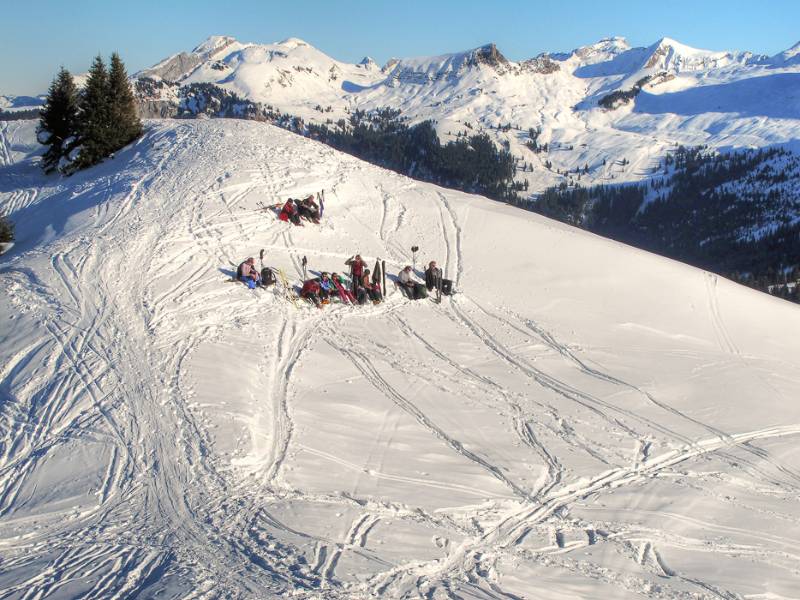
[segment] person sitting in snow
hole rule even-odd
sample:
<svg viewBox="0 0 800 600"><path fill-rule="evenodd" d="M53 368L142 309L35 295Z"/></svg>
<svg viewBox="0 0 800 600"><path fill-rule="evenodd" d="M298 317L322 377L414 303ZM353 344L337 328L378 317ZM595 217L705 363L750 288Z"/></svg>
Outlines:
<svg viewBox="0 0 800 600"><path fill-rule="evenodd" d="M261 284L261 277L255 266L255 260L253 257L249 257L237 267L237 279L245 283L250 289L254 289L257 285Z"/></svg>
<svg viewBox="0 0 800 600"><path fill-rule="evenodd" d="M409 299L419 299L427 297L427 291L426 286L414 280L414 277L412 267L407 265L399 274L397 284L400 288L401 292Z"/></svg>
<svg viewBox="0 0 800 600"><path fill-rule="evenodd" d="M334 283L327 272L323 272L319 278L320 290L320 297L323 304L327 304L330 300L330 296L336 293L336 291Z"/></svg>
<svg viewBox="0 0 800 600"><path fill-rule="evenodd" d="M302 224L298 210L293 199L289 198L282 208L279 215L279 219L283 221L290 221L295 225L302 226Z"/></svg>
<svg viewBox="0 0 800 600"><path fill-rule="evenodd" d="M300 292L300 297L313 303L318 308L322 308L320 293L321 288L320 283L317 279L309 279L304 282Z"/></svg>
<svg viewBox="0 0 800 600"><path fill-rule="evenodd" d="M296 202L296 206L299 216L300 216L316 224L319 224L320 215L319 208L315 202L312 194L307 197L300 202Z"/></svg>
<svg viewBox="0 0 800 600"><path fill-rule="evenodd" d="M358 288L357 295L359 304L365 304L368 298L370 300L375 304L379 303L382 298L379 284L371 281L369 269L365 269L358 283Z"/></svg>

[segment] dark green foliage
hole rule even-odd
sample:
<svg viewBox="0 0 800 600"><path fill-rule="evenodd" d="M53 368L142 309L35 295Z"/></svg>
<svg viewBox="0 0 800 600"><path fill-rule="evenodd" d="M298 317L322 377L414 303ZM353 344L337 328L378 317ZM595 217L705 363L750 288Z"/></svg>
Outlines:
<svg viewBox="0 0 800 600"><path fill-rule="evenodd" d="M612 110L623 104L627 104L637 96L641 91L642 87L648 83L652 78L652 76L645 76L636 82L636 83L630 90L618 90L605 96L598 101L598 105L608 110Z"/></svg>
<svg viewBox="0 0 800 600"><path fill-rule="evenodd" d="M110 121L113 125L110 132L109 146L113 149L120 149L141 135L142 131L142 124L139 118L133 94L130 86L125 68L117 52L112 54L108 81L109 113Z"/></svg>
<svg viewBox="0 0 800 600"><path fill-rule="evenodd" d="M241 98L234 93L209 83L193 83L181 89L181 100L178 110L178 117L192 117L198 114L205 114L209 116L263 120L271 118L278 118L278 114L269 109L264 109L258 104ZM136 85L145 85L155 88L159 83L146 79L143 83L141 79Z"/></svg>
<svg viewBox="0 0 800 600"><path fill-rule="evenodd" d="M124 66L118 54L114 53L111 58L110 73L99 55L94 59L84 89L78 94L69 72L62 68L51 86L46 103L42 111L39 133L40 142L50 146L44 156L43 167L48 172L54 170L64 157L69 158L61 164L60 169L67 174L95 164L141 135L142 125L137 113L134 97L128 81Z"/></svg>
<svg viewBox="0 0 800 600"><path fill-rule="evenodd" d="M6 111L0 110L0 121L6 121L29 120L40 118L41 113L41 109L37 108L13 111Z"/></svg>
<svg viewBox="0 0 800 600"><path fill-rule="evenodd" d="M0 243L6 243L14 241L14 226L12 222L4 215L0 215Z"/></svg>
<svg viewBox="0 0 800 600"><path fill-rule="evenodd" d="M704 148L679 148L665 159L668 176L655 178L644 184L569 188L566 184L546 190L530 208L543 214L597 233L713 271L765 290L767 285L782 282L786 272L800 265L800 200L796 192L800 177L800 158L780 148L715 155Z"/></svg>
<svg viewBox="0 0 800 600"><path fill-rule="evenodd" d="M77 89L70 73L62 67L50 86L45 103L41 111L38 132L40 142L48 146L42 161L42 168L47 172L51 172L57 168L61 158L71 150L65 142L74 135L77 127L78 101Z"/></svg>
<svg viewBox="0 0 800 600"><path fill-rule="evenodd" d="M419 179L470 192L480 193L496 199L508 199L517 197L513 187L514 159L508 151L498 149L485 133L462 137L445 145L441 144L432 122L426 121L410 127L397 110L379 109L368 113L357 109L350 117L349 122L340 121L333 129L325 125L306 124L306 130L310 136L334 147L379 165Z"/></svg>
<svg viewBox="0 0 800 600"><path fill-rule="evenodd" d="M74 166L79 169L87 167L97 163L113 151L114 127L111 118L111 104L109 90L109 76L103 58L98 55L94 60L89 72L89 76L80 96L80 108L78 130L79 144L82 148Z"/></svg>

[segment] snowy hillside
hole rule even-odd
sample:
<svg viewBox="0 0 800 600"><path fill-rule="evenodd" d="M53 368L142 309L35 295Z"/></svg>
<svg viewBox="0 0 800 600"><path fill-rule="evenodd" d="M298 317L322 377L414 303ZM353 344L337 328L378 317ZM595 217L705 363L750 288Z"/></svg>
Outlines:
<svg viewBox="0 0 800 600"><path fill-rule="evenodd" d="M27 96L0 95L0 112L11 112L25 111L38 108L44 103L44 96L35 96L37 97Z"/></svg>
<svg viewBox="0 0 800 600"><path fill-rule="evenodd" d="M0 593L1 597L344 598L792 598L798 592L800 383L799 308L704 273L498 203L406 179L265 124L248 121L150 121L145 137L113 159L70 178L43 177L24 152L33 124L3 124L4 165L0 166L0 209L11 209L19 244L0 263L3 343L0 347ZM409 261L412 244L420 245L420 261L438 260L462 292L438 304L404 300L396 291L377 307L296 308L272 294L227 281L236 262L265 248L268 264L282 268L297 283L302 255L313 272L340 269L353 252L386 259L392 273ZM328 201L321 226L292 227L256 206L325 188Z"/></svg>
<svg viewBox="0 0 800 600"><path fill-rule="evenodd" d="M565 53L544 54L521 62L510 61L493 45L444 56L390 60L382 69L366 58L361 64L343 64L295 37L277 44L241 43L232 38L213 37L190 53L182 53L138 74L143 107L152 116L175 114L186 86L199 83L214 84L241 97L314 122L337 121L355 109L396 108L413 122L433 119L443 140L453 139L458 133L485 130L533 170L523 175L535 193L562 180L556 172L588 167L585 183L641 180L671 146L708 144L720 148L763 146L800 138L800 70L796 47L770 58L746 52L697 50L666 37L648 47L631 48L623 38L611 38ZM644 84L634 99L609 111L599 103L611 94L629 92L638 84ZM549 153L535 153L526 147L529 129L541 128L539 142L549 144ZM620 170L615 164L625 158L630 167ZM510 124L511 130L497 130Z"/></svg>

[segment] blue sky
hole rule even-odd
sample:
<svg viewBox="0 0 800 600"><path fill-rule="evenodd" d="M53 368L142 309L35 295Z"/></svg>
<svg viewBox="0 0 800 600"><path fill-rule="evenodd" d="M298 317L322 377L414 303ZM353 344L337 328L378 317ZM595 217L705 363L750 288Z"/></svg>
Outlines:
<svg viewBox="0 0 800 600"><path fill-rule="evenodd" d="M33 2L2 0L0 12L0 94L30 94L44 92L60 64L77 73L87 70L93 55L119 51L131 73L174 53L191 49L211 34L231 35L242 41L269 43L289 37L300 37L336 59L355 63L368 53L381 64L391 57L432 55L460 51L494 41L511 60L528 58L544 51L566 51L611 35L625 36L632 45L648 45L667 35L691 46L717 50L738 49L773 55L800 41L800 0L769 0L765 2L730 0L587 1L409 0L386 2L379 0L249 0L234 2L195 0L191 1L39 0Z"/></svg>

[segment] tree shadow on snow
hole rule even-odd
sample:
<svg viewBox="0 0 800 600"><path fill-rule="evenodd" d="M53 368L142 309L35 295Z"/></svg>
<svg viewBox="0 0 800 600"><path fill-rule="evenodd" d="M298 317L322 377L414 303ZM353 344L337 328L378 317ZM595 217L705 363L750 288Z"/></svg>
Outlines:
<svg viewBox="0 0 800 600"><path fill-rule="evenodd" d="M26 160L0 168L0 191L7 192L29 187L33 188L52 187L55 191L42 200L12 212L8 215L15 225L16 244L8 254L20 254L62 236L71 230L82 226L101 222L108 217L107 212L99 209L102 205L112 202L118 205L126 200L135 202L146 189L151 174L156 171L155 166L146 164L156 159L150 149L156 143L169 145L175 138L175 131L156 131L155 135L147 130L144 136L101 163L68 177L55 174L43 175L34 161ZM132 163L142 163L134 169L125 169Z"/></svg>

